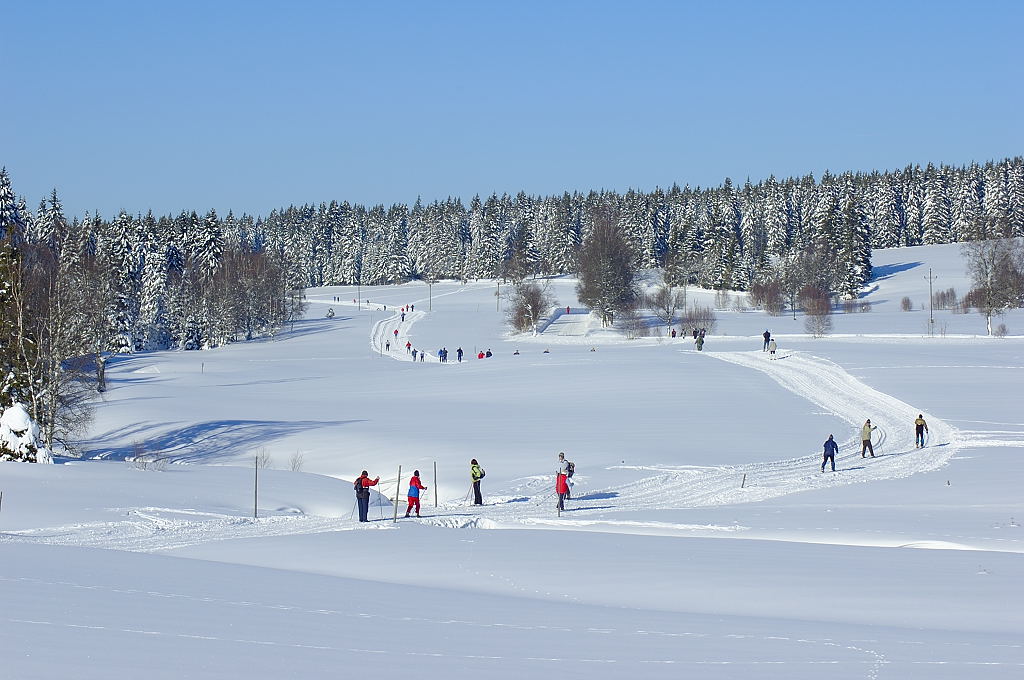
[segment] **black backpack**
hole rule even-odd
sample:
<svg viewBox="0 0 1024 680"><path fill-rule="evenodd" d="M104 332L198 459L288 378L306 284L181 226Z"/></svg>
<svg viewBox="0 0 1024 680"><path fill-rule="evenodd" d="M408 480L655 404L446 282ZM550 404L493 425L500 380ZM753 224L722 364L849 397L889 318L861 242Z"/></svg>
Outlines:
<svg viewBox="0 0 1024 680"><path fill-rule="evenodd" d="M361 491L362 487L362 478L360 477L355 480L353 487L355 492L358 493Z"/></svg>
<svg viewBox="0 0 1024 680"><path fill-rule="evenodd" d="M568 463L567 461L567 477L571 478L574 474L575 468L574 462L569 461Z"/></svg>

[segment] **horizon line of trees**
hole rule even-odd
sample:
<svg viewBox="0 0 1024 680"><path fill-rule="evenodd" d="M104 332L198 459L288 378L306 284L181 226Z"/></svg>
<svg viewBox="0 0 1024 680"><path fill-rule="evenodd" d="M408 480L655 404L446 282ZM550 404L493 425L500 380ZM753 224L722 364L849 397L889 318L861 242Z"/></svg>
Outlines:
<svg viewBox="0 0 1024 680"><path fill-rule="evenodd" d="M631 280L623 271L595 270L585 256L601 240L606 262L631 270L662 269L666 285L739 290L792 302L810 285L824 294L854 299L871 276L871 249L1024 236L1024 159L1016 157L983 164L909 166L902 171L813 175L735 186L728 177L720 187L565 193L559 196L496 195L422 203L367 206L335 201L282 208L265 217L183 211L175 217L121 213L108 221L96 213L68 219L55 189L31 212L24 197L16 198L7 171L0 169L0 404L27 403L52 449L85 414L75 414L76 393L91 372L92 388L104 390L104 366L109 355L155 349L202 349L270 334L303 310L303 289L314 286L498 278L520 282L530 276L591 273L606 278L603 287L582 292L610 312L635 302L635 294L610 289L611 282Z"/></svg>

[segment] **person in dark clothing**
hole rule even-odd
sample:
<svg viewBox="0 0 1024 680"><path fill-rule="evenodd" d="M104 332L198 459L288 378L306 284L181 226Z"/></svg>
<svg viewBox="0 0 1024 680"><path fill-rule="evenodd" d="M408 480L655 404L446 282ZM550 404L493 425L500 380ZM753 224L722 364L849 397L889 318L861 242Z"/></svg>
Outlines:
<svg viewBox="0 0 1024 680"><path fill-rule="evenodd" d="M699 332L697 328L694 328L692 331L692 336L694 340L696 340L698 336Z"/></svg>
<svg viewBox="0 0 1024 680"><path fill-rule="evenodd" d="M482 505L482 497L480 483L485 474L484 470L480 466L475 458L471 460L471 477L474 495L474 505Z"/></svg>
<svg viewBox="0 0 1024 680"><path fill-rule="evenodd" d="M767 351L769 343L771 339L771 335L767 328L763 334L764 344L763 351Z"/></svg>
<svg viewBox="0 0 1024 680"><path fill-rule="evenodd" d="M915 442L917 448L923 448L925 445L925 434L928 430L927 424L921 413L914 421L915 427Z"/></svg>
<svg viewBox="0 0 1024 680"><path fill-rule="evenodd" d="M457 350L457 359L460 364L462 362L463 354L464 353L461 347L460 346Z"/></svg>
<svg viewBox="0 0 1024 680"><path fill-rule="evenodd" d="M360 476L354 483L354 488L356 495L359 511L359 522L368 522L368 511L370 496L370 492L369 487L377 485L379 481L379 477L372 480L368 478L368 472L364 469Z"/></svg>
<svg viewBox="0 0 1024 680"><path fill-rule="evenodd" d="M831 470L835 472L835 456L839 450L836 442L835 442L832 434L830 434L828 438L824 443L823 461L821 468L822 474L825 470L825 467L827 463L831 462Z"/></svg>

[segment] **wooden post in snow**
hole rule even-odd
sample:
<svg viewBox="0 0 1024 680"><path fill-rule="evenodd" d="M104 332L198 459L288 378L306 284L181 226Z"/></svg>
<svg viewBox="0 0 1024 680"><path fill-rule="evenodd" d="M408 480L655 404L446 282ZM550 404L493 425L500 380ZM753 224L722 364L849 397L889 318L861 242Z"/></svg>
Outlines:
<svg viewBox="0 0 1024 680"><path fill-rule="evenodd" d="M254 460L254 519L258 517L258 481L259 459L259 454L257 453Z"/></svg>
<svg viewBox="0 0 1024 680"><path fill-rule="evenodd" d="M433 463L434 476L433 481L434 494L435 498L434 502L435 506L435 510L438 506L437 489L437 465L435 460Z"/></svg>
<svg viewBox="0 0 1024 680"><path fill-rule="evenodd" d="M741 484L741 489L744 488L745 488L746 473L744 473L743 478Z"/></svg>
<svg viewBox="0 0 1024 680"><path fill-rule="evenodd" d="M399 492L401 484L401 465L399 465L398 472L398 477L396 485L396 490L394 504L394 511L393 522L397 522L398 504Z"/></svg>

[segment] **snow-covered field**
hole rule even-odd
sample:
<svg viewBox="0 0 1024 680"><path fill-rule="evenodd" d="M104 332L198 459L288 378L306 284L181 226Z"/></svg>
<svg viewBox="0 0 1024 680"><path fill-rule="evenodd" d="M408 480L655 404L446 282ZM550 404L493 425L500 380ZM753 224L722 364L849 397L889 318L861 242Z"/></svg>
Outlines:
<svg viewBox="0 0 1024 680"><path fill-rule="evenodd" d="M495 282L363 288L359 306L353 288L311 289L308 317L276 338L203 352L164 352L121 357L109 369L110 386L85 445L89 458L55 465L0 464L0 678L341 678L395 674L434 678L1024 678L1023 415L1024 313L1006 315L1010 338L984 338L984 318L937 310L929 337L928 269L937 274L936 289L969 289L956 245L875 252L870 313L836 314L831 337L811 339L798 320L738 308L718 311L718 327L699 354L690 339L658 337L630 340L601 329L577 304L571 279L550 282L561 307L535 336L508 336ZM422 519L392 519L399 465L403 500L409 473L418 467L427 486ZM351 481L363 468L382 479L367 525L354 521ZM552 485L559 450L577 465L573 497L559 517ZM485 467L483 507L467 504L469 459ZM821 444L831 432L841 446L836 472L820 472ZM859 428L867 417L875 424L875 459L860 457ZM262 449L273 461L259 476L258 518L253 518L254 457ZM929 421L928 447L915 449L912 422L919 412ZM779 359L769 362L759 335L767 328L779 339ZM145 468L128 460L141 451L168 461ZM690 301L712 304L713 292L689 290ZM414 364L404 343L429 354ZM915 311L899 311L902 297L912 297ZM416 304L401 323L400 307Z"/></svg>

